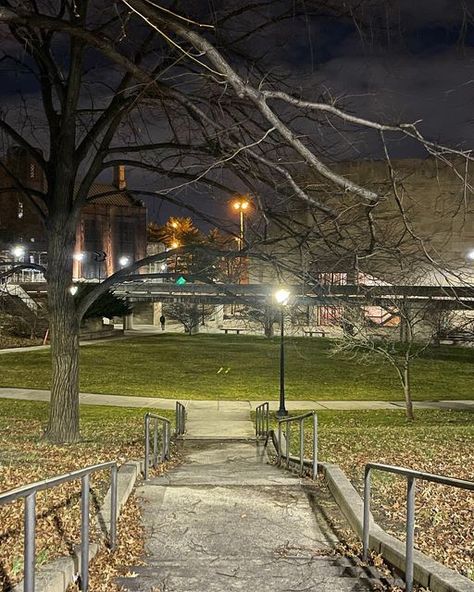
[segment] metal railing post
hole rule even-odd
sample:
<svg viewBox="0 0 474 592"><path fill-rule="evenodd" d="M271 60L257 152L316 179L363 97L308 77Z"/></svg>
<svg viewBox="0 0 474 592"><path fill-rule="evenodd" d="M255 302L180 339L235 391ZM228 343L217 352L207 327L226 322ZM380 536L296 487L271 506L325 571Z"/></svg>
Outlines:
<svg viewBox="0 0 474 592"><path fill-rule="evenodd" d="M89 499L90 477L88 473L82 477L81 514L81 558L80 581L80 587L83 592L87 592L88 588L89 549Z"/></svg>
<svg viewBox="0 0 474 592"><path fill-rule="evenodd" d="M291 426L290 422L286 422L286 465L287 469L289 468L290 456L290 446L291 430Z"/></svg>
<svg viewBox="0 0 474 592"><path fill-rule="evenodd" d="M118 503L118 469L117 465L112 466L111 479L111 513L110 538L110 546L111 550L115 550L116 546L117 538L117 525Z"/></svg>
<svg viewBox="0 0 474 592"><path fill-rule="evenodd" d="M33 492L25 497L24 531L24 592L34 592L35 588L35 533L36 511L36 492Z"/></svg>
<svg viewBox="0 0 474 592"><path fill-rule="evenodd" d="M265 433L266 431L265 436L267 436L269 432L269 403L266 403L265 411L266 413L265 420L266 426Z"/></svg>
<svg viewBox="0 0 474 592"><path fill-rule="evenodd" d="M281 466L282 458L282 436L283 438L282 431L282 425L280 422L278 425L278 445L279 443L278 450L278 466Z"/></svg>
<svg viewBox="0 0 474 592"><path fill-rule="evenodd" d="M153 467L156 468L158 464L158 421L155 417L153 424Z"/></svg>
<svg viewBox="0 0 474 592"><path fill-rule="evenodd" d="M312 477L314 481L317 477L318 471L318 430L317 415L313 411L313 466Z"/></svg>
<svg viewBox="0 0 474 592"><path fill-rule="evenodd" d="M257 440L259 436L259 415L260 411L258 405L256 408L256 418L255 433Z"/></svg>
<svg viewBox="0 0 474 592"><path fill-rule="evenodd" d="M149 414L145 414L145 452L144 475L144 480L148 480L149 455Z"/></svg>
<svg viewBox="0 0 474 592"><path fill-rule="evenodd" d="M162 427L161 449L161 454L160 459L161 457L161 462L164 462L166 459L166 449L167 431L167 427L165 423Z"/></svg>
<svg viewBox="0 0 474 592"><path fill-rule="evenodd" d="M364 498L363 521L363 560L366 562L368 559L369 542L370 528L370 508L371 486L370 478L371 474L370 467L366 467L364 477Z"/></svg>
<svg viewBox="0 0 474 592"><path fill-rule="evenodd" d="M406 592L412 592L413 588L414 571L413 566L414 544L415 512L415 486L416 482L414 477L410 476L407 479L407 505L406 528L406 559L405 572Z"/></svg>
<svg viewBox="0 0 474 592"><path fill-rule="evenodd" d="M299 444L300 464L300 476L303 476L304 472L304 419L301 419L299 423L300 423L299 430Z"/></svg>

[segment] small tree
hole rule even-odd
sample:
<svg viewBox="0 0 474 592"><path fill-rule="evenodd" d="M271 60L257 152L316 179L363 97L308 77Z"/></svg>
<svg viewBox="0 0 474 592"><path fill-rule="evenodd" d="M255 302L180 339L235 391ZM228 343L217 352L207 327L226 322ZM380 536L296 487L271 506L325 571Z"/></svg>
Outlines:
<svg viewBox="0 0 474 592"><path fill-rule="evenodd" d="M393 333L394 329L384 328L382 333L379 326L370 317L364 307L345 307L341 325L343 332L343 337L335 342L333 352L353 355L368 361L378 357L384 360L394 368L402 386L404 395L406 414L408 420L414 420L412 393L412 375L413 361L422 354L432 342L437 330L436 315L436 306L430 301L424 304L410 302L405 299L399 301L394 301L390 307L391 312L396 306L399 322L399 336Z"/></svg>
<svg viewBox="0 0 474 592"><path fill-rule="evenodd" d="M195 303L190 303L178 302L168 305L166 308L166 314L171 318L181 323L184 327L186 333L191 336L196 333L200 323L203 323L205 318L208 318L214 314L214 307L209 305L199 305Z"/></svg>

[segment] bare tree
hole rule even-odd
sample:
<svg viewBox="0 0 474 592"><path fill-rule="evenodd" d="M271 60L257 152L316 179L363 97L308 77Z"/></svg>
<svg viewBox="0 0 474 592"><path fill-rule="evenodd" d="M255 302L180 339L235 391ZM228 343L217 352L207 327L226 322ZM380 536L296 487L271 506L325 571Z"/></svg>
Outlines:
<svg viewBox="0 0 474 592"><path fill-rule="evenodd" d="M265 223L274 222L284 234L278 238L255 234L247 239L246 254L264 252L273 260L286 251L285 232L293 238L303 255L317 243L344 256L372 257L379 242L372 213L387 197L375 188L365 186L333 168L326 148L310 137L300 133L302 119L316 131L349 127L385 136L407 138L422 145L430 155L449 163L452 155L468 163L471 152L446 147L423 137L417 123L375 121L355 115L330 96L315 97L289 92L288 88L251 54L242 49L274 22L311 12L361 20L353 4L324 0L274 4L275 14L262 16L253 2L230 3L220 11L207 14L200 3L187 3L182 13L144 0L124 0L106 5L98 0L5 0L0 8L4 44L2 65L15 68L21 78L37 86L39 99L30 98L2 113L0 125L5 144L20 144L45 172L46 188L42 192L25 186L8 170L14 189L26 198L45 224L48 241L48 269L42 269L47 278L52 348L52 386L50 412L46 436L52 442L75 442L79 437L79 326L83 314L98 296L141 266L170 256L161 254L138 261L109 278L88 295L77 300L68 292L72 281L72 254L80 211L90 200L90 189L96 178L119 163L169 182L160 192L137 186L137 192L187 208L190 213L220 226L200 205L199 198L182 200L182 190L207 191L225 197L239 186L251 191ZM411 226L400 201L400 215L410 236L433 258ZM309 183L310 173L319 184L327 183L332 189L320 191ZM310 232L301 221L302 209L312 220ZM303 265L301 271L286 263L300 278L311 272ZM281 248L271 254L272 244ZM465 179L464 165L459 174Z"/></svg>
<svg viewBox="0 0 474 592"><path fill-rule="evenodd" d="M199 325L204 325L206 319L210 318L215 312L215 307L210 305L200 305L195 303L185 302L178 302L174 303L170 303L164 307L164 314L170 318L177 321L183 325L186 334L191 336L199 332Z"/></svg>

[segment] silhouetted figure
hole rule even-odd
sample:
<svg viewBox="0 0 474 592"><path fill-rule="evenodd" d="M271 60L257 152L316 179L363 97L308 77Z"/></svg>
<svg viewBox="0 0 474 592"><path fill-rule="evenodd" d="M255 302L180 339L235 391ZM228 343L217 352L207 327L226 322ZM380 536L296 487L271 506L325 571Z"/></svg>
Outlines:
<svg viewBox="0 0 474 592"><path fill-rule="evenodd" d="M160 318L160 322L162 330L163 332L165 329L166 319L164 315L161 315Z"/></svg>

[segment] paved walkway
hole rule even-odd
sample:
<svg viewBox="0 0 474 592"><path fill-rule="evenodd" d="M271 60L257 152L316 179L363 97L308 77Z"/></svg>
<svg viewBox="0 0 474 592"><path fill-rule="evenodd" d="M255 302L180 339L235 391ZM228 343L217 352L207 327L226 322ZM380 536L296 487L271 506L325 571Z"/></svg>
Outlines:
<svg viewBox="0 0 474 592"><path fill-rule="evenodd" d="M137 491L142 504L146 538L146 566L128 566L131 576L120 578L118 583L131 592L150 592L156 590L171 592L272 592L317 590L321 592L347 592L368 589L359 582L343 575L335 557L326 557L335 542L311 507L311 490L303 489L300 479L269 464L262 449L250 444L221 442L195 444L187 453L186 462L176 469L141 486ZM242 423L237 413L236 424ZM240 436L246 434L244 426Z"/></svg>
<svg viewBox="0 0 474 592"><path fill-rule="evenodd" d="M175 399L170 399L121 395L96 394L80 393L80 400L81 404L144 408L175 409ZM371 410L384 409L399 410L404 408L404 401L387 402L383 401L361 401L321 400L319 401L287 401L286 405L289 411L311 409L320 410L326 409L339 410ZM222 414L227 411L248 411L265 401L227 401L205 400L191 400L179 399L186 404L188 411L195 410L204 413L214 412ZM0 387L0 398L37 401L49 401L50 392L46 390L6 387ZM474 400L431 401L414 402L415 408L437 409L474 410ZM275 411L278 407L278 400L270 401L270 408ZM199 422L199 415L197 415L195 420Z"/></svg>

